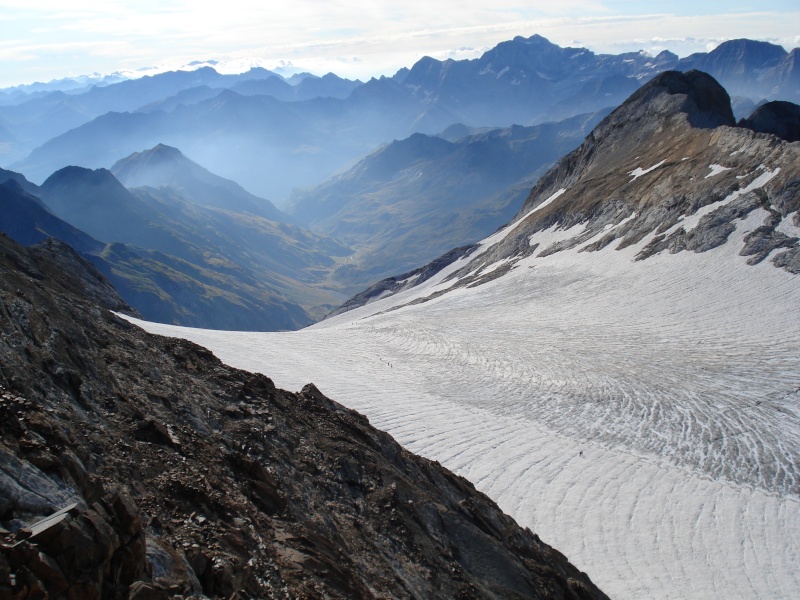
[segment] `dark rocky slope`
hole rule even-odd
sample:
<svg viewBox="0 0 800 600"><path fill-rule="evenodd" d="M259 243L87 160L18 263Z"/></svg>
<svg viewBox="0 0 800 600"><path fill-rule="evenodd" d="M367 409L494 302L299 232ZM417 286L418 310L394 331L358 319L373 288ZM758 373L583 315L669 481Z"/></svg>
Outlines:
<svg viewBox="0 0 800 600"><path fill-rule="evenodd" d="M312 384L296 394L276 389L270 379L226 367L207 351L186 341L150 336L107 310L127 308L99 273L63 244L52 242L26 249L0 235L0 387L0 598L154 598L204 596L227 598L606 598L586 577L528 530L523 530L469 483L434 463L410 454L361 416L324 397Z"/></svg>
<svg viewBox="0 0 800 600"><path fill-rule="evenodd" d="M740 120L739 126L761 133L770 133L790 142L800 141L800 106L789 102L781 101L772 101L757 107L748 118Z"/></svg>

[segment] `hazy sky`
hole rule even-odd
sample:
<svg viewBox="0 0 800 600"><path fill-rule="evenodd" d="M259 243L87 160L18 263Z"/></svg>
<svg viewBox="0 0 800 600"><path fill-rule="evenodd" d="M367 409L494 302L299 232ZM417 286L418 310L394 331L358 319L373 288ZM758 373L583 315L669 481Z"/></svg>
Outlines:
<svg viewBox="0 0 800 600"><path fill-rule="evenodd" d="M595 52L616 52L644 49L653 52L667 48L680 55L709 50L725 39L747 37L783 44L788 50L800 44L800 2L796 0L766 0L761 2L678 0L667 2L618 0L419 0L356 2L352 0L230 0L212 3L201 0L0 0L0 87L77 75L163 65L176 67L194 60L232 60L243 66L258 58L268 68L285 62L321 74L332 71L342 76L364 78L392 73L424 56L472 58L503 40L539 33L557 44L585 46Z"/></svg>

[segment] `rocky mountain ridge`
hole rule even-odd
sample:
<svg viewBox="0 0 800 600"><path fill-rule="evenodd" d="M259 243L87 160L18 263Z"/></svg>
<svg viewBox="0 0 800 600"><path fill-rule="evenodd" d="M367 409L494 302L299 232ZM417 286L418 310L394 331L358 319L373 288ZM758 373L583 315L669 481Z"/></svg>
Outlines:
<svg viewBox="0 0 800 600"><path fill-rule="evenodd" d="M520 212L505 229L470 250L475 254L447 279L470 287L503 275L527 256L546 256L572 248L587 253L611 246L620 249L648 240L637 256L641 261L660 252L707 251L723 245L742 219L762 214L762 222L750 232L739 251L753 265L768 258L776 266L800 274L800 146L778 136L792 134L800 109L791 103L769 103L760 109L771 117L742 120L737 127L726 91L710 76L699 71L663 73L650 81L602 121L576 150L563 158L535 185ZM418 284L414 277L381 282L346 305L351 306ZM531 240L536 234L546 231L575 232L543 248ZM747 127L753 122L764 124L758 132Z"/></svg>
<svg viewBox="0 0 800 600"><path fill-rule="evenodd" d="M606 598L587 577L529 531L521 529L469 483L433 463L410 454L354 412L326 398L311 384L296 394L276 389L270 379L227 367L203 349L188 342L149 335L107 310L128 310L101 275L66 246L53 241L27 250L0 234L0 300L3 366L0 376L0 595L22 599L49 598L286 598Z"/></svg>

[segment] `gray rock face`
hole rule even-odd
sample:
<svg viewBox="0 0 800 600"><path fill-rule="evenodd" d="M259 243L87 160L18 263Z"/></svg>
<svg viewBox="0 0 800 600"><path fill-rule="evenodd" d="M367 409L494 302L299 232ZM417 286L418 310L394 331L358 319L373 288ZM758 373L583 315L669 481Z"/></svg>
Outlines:
<svg viewBox="0 0 800 600"><path fill-rule="evenodd" d="M0 352L2 356L0 418L0 449L7 458L0 483L0 594L16 598L163 598L167 596L349 598L606 598L587 577L528 530L523 530L471 484L435 463L410 454L360 415L330 400L311 384L297 394L276 389L270 379L226 367L209 352L186 341L153 337L95 304L81 290L49 255L39 256L0 236ZM42 501L27 502L9 490L26 489Z"/></svg>
<svg viewBox="0 0 800 600"><path fill-rule="evenodd" d="M793 103L782 101L772 101L759 106L748 118L739 121L739 125L760 133L770 133L790 142L800 141L800 107Z"/></svg>

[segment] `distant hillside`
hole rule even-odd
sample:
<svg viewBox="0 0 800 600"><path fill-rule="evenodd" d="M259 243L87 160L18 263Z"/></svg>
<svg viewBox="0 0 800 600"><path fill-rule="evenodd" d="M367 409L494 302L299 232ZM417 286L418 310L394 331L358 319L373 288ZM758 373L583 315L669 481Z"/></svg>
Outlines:
<svg viewBox="0 0 800 600"><path fill-rule="evenodd" d="M154 250L116 242L109 244L99 241L56 216L36 197L24 191L15 180L9 180L0 186L0 230L19 243L29 246L54 238L70 246L103 273L122 295L145 318L158 322L224 329L293 329L309 323L311 318L299 306L288 301L265 286L245 280L243 273L225 272L210 264L199 264Z"/></svg>
<svg viewBox="0 0 800 600"><path fill-rule="evenodd" d="M237 212L247 212L277 221L289 221L290 217L280 211L269 201L249 193L236 183L215 175L184 156L178 149L160 144L151 149L133 154L116 162L111 168L112 174L127 188L147 186L152 187L168 187L192 199L195 203L205 206Z"/></svg>
<svg viewBox="0 0 800 600"><path fill-rule="evenodd" d="M112 244L104 249L101 256L116 264L126 263L120 270L129 279L136 279L138 270L182 307L177 313L171 309L169 321L185 325L235 329L295 329L308 324L327 310L341 296L320 284L329 271L352 250L329 238L309 232L289 223L272 221L255 215L202 206L168 187L127 189L108 171L68 167L52 175L39 190L42 198L55 215L95 238ZM148 292L142 295L129 285L119 285L124 297L144 315L164 321L166 313L159 306L164 298L149 299ZM145 257L161 266L142 262Z"/></svg>
<svg viewBox="0 0 800 600"><path fill-rule="evenodd" d="M530 127L514 127L475 132L465 127L448 129L444 137L452 138L457 131L468 134L453 141L420 134L387 145L362 160L349 170L312 189L296 194L288 209L294 217L317 231L334 236L358 252L332 275L332 279L350 289L366 285L376 279L417 267L452 247L474 242L494 231L516 213L536 180L552 163L578 145L606 113L574 117L562 122Z"/></svg>

